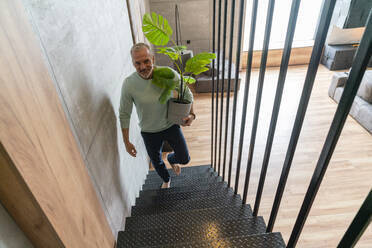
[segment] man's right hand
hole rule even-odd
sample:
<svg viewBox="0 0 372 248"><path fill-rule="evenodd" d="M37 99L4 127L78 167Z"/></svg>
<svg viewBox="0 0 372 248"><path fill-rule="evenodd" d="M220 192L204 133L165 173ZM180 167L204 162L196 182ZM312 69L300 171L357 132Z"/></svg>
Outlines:
<svg viewBox="0 0 372 248"><path fill-rule="evenodd" d="M125 142L126 149L129 154L134 157L136 157L137 152L134 145L132 143L128 142L126 144Z"/></svg>

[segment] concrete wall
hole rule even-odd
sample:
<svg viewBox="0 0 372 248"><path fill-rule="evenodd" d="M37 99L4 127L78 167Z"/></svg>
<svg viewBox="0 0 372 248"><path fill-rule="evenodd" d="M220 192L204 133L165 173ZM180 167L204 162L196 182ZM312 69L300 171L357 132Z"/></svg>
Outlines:
<svg viewBox="0 0 372 248"><path fill-rule="evenodd" d="M150 8L151 12L155 12L165 17L169 22L173 30L173 38L175 42L176 27L175 20L175 5L178 5L181 26L182 44L187 46L195 54L202 52L212 52L213 46L212 47L213 13L213 0L190 0L186 1L172 0L150 0ZM222 49L222 44L223 34L226 33L226 60L228 57L230 31L231 1L228 1L227 16L227 24L226 28L227 32L223 31L224 6L223 5L224 1L222 1L221 14L221 51ZM240 1L235 1L235 9L234 34L233 53L233 61L235 61L236 45L238 24L239 8ZM158 65L170 65L169 60L163 55L156 54L156 58ZM216 51L217 49L217 39L218 1L216 1L216 41ZM191 44L186 44L188 39Z"/></svg>
<svg viewBox="0 0 372 248"><path fill-rule="evenodd" d="M137 158L130 157L125 151L121 135L121 129L117 118L121 87L124 78L134 70L131 63L129 49L133 45L126 1L120 0L101 1L97 0L66 1L52 0L23 0L29 14L30 20L42 46L46 61L64 106L65 112L78 142L85 162L108 221L115 236L124 227L124 218L130 214L130 209L133 204L145 177L148 167L148 160L137 123L137 116L134 112L131 124L131 141L136 146L138 153Z"/></svg>
<svg viewBox="0 0 372 248"><path fill-rule="evenodd" d="M0 248L31 248L33 247L29 240L19 228L12 218L4 208L0 202Z"/></svg>

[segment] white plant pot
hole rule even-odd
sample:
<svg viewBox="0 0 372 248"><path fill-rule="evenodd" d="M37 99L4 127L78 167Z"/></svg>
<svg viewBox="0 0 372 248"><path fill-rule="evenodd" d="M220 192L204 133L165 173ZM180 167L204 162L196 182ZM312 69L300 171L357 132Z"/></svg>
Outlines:
<svg viewBox="0 0 372 248"><path fill-rule="evenodd" d="M184 123L183 119L189 115L192 103L181 103L177 102L176 103L177 99L173 98L168 101L168 110L167 119L172 123L181 125Z"/></svg>

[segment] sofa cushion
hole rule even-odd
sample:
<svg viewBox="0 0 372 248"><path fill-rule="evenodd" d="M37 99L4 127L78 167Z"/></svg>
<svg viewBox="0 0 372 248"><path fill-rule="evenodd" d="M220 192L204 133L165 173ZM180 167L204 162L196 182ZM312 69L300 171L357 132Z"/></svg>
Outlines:
<svg viewBox="0 0 372 248"><path fill-rule="evenodd" d="M372 104L371 104L364 100L360 97L356 96L353 103L349 113L354 119L358 122L368 131L372 134ZM344 89L343 87L337 87L335 91L334 98L334 99L338 104L339 102L341 97Z"/></svg>
<svg viewBox="0 0 372 248"><path fill-rule="evenodd" d="M372 70L368 70L367 72L366 70L361 83L361 84L357 93L357 95L363 99L371 104L372 104Z"/></svg>
<svg viewBox="0 0 372 248"><path fill-rule="evenodd" d="M361 105L360 109L355 117L356 120L372 134L372 104L364 104L362 105Z"/></svg>
<svg viewBox="0 0 372 248"><path fill-rule="evenodd" d="M348 72L335 72L332 77L331 83L328 91L328 95L333 98L337 87L343 86L345 85L348 78Z"/></svg>

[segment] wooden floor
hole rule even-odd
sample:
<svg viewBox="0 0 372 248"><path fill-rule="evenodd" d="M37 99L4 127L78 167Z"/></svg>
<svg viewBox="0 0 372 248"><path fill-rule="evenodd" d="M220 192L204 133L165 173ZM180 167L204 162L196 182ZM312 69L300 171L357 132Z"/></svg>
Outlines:
<svg viewBox="0 0 372 248"><path fill-rule="evenodd" d="M355 215L372 186L372 136L353 119L349 116L344 128L324 179L300 238L297 247L306 248L325 248L336 247L343 234ZM337 106L335 102L328 97L327 92L333 72L320 65L316 80L291 170L274 231L281 232L286 242L289 237L324 142ZM259 214L268 220L281 171L306 73L307 66L292 66L288 71L276 132L272 149L268 172ZM197 165L210 164L211 93L195 94L194 108L197 118L192 127L183 128L188 144L191 157L190 165ZM248 201L253 207L265 146L275 93L278 74L278 68L268 68L266 75L252 169L252 175L249 186ZM254 70L252 76L248 104L248 111L240 177L239 192L242 195L253 115L253 111L257 85L258 71ZM233 160L234 167L236 161L240 128L245 72L241 73L242 82L238 97L237 121ZM356 247L372 247L372 228L370 225ZM235 174L233 169L233 182L235 182ZM230 157L228 153L227 164Z"/></svg>

